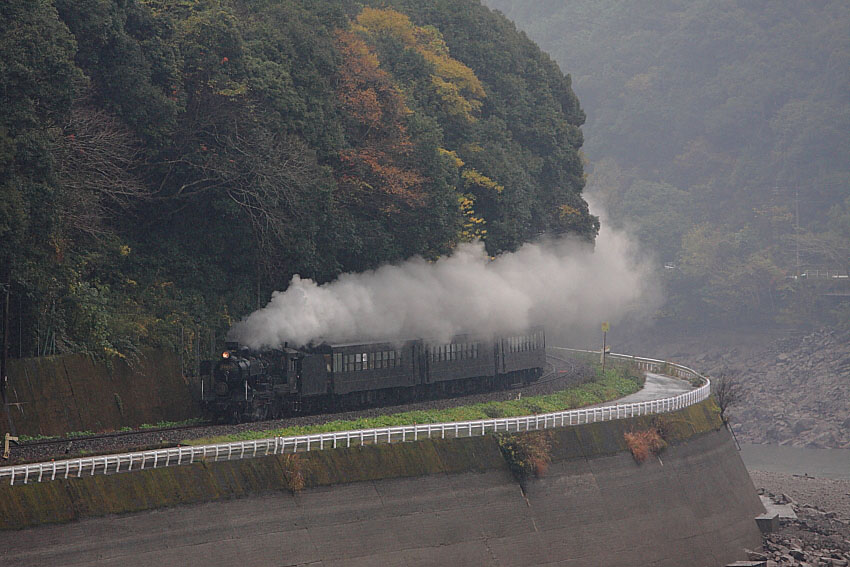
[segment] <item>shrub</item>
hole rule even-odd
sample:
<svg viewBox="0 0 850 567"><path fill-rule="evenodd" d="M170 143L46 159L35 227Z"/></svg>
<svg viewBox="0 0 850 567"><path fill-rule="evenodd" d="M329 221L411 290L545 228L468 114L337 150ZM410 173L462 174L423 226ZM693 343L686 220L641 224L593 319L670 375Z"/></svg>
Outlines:
<svg viewBox="0 0 850 567"><path fill-rule="evenodd" d="M624 435L625 440L636 462L641 463L645 461L650 454L659 455L667 445L658 430L655 427L644 430L627 432Z"/></svg>
<svg viewBox="0 0 850 567"><path fill-rule="evenodd" d="M551 461L552 434L548 431L539 431L516 435L501 434L497 438L500 449L512 472L517 479L522 482L532 474L536 477L542 477L546 472Z"/></svg>

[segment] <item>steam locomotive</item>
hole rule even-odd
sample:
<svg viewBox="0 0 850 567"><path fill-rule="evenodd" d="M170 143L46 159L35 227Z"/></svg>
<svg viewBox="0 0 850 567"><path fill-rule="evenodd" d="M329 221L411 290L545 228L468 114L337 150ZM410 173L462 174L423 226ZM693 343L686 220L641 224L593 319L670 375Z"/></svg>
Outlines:
<svg viewBox="0 0 850 567"><path fill-rule="evenodd" d="M485 338L459 334L444 344L421 339L393 342L338 344L326 344L301 349L285 348L257 352L229 342L218 360L206 362L202 367L202 404L209 417L233 422L266 420L294 414L334 411L505 388L535 381L542 375L545 358L545 336L542 328L536 327L523 334Z"/></svg>

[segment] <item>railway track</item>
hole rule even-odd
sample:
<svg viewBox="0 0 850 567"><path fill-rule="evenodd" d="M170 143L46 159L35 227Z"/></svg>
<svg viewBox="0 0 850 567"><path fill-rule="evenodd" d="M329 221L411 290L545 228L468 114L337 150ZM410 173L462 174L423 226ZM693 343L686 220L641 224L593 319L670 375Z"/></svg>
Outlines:
<svg viewBox="0 0 850 567"><path fill-rule="evenodd" d="M347 420L419 410L441 409L490 401L504 401L514 398L520 393L524 395L535 395L551 393L564 388L583 372L590 372L588 368L577 362L563 357L548 354L543 376L534 383L510 389L449 398L432 399L401 405L376 407L338 413L309 415L235 425L196 424L180 426L105 433L94 435L32 441L13 446L9 460L0 461L0 466L13 465L119 452L175 447L187 440L220 436L252 430L272 430L295 426L314 425L337 420Z"/></svg>

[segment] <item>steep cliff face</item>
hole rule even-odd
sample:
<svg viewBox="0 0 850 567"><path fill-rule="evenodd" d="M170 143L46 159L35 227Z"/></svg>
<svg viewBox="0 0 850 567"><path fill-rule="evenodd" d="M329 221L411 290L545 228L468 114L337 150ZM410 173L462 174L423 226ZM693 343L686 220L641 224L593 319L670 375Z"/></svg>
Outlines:
<svg viewBox="0 0 850 567"><path fill-rule="evenodd" d="M62 563L71 554L84 566L106 558L129 566L162 562L213 565L253 564L390 565L695 565L716 566L742 557L743 547L757 548L761 541L753 518L763 510L727 431L718 428L717 416L709 403L670 415L665 424L670 445L661 455L638 465L627 451L622 433L652 426L649 418L563 429L552 432L549 471L517 483L493 436L377 446L226 463L203 463L155 471L0 488L0 515L6 528L95 515L245 496L230 502L210 502L167 510L1 534L3 565L28 565L35 559ZM301 491L280 490L304 485Z"/></svg>

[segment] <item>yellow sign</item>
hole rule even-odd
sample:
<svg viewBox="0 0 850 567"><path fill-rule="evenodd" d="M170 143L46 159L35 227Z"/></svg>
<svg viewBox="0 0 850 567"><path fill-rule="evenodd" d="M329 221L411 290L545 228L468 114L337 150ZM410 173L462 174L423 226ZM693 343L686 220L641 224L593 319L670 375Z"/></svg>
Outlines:
<svg viewBox="0 0 850 567"><path fill-rule="evenodd" d="M603 322L601 326L603 332L608 332L610 328L610 326L609 322Z"/></svg>

